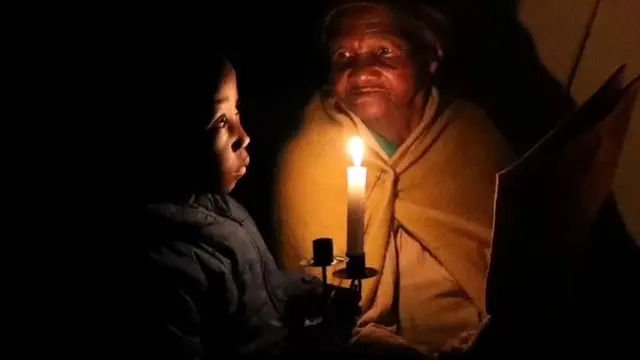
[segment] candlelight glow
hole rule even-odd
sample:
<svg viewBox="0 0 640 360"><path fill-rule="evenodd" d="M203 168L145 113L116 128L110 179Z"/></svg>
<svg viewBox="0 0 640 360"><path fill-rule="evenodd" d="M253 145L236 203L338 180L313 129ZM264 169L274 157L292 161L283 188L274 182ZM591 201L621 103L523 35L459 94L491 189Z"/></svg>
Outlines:
<svg viewBox="0 0 640 360"><path fill-rule="evenodd" d="M360 167L363 159L364 150L364 146L363 142L361 138L357 136L353 136L349 141L348 146L349 152L351 155L355 167Z"/></svg>

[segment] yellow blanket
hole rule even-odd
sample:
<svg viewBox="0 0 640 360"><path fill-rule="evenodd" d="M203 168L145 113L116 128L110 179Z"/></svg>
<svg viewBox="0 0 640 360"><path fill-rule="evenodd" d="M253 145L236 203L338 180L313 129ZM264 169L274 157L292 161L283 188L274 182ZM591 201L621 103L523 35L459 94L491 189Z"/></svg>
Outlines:
<svg viewBox="0 0 640 360"><path fill-rule="evenodd" d="M333 237L336 254L344 254L346 249L347 189L347 167L352 164L347 149L347 140L354 135L360 135L366 147L363 164L367 169L367 192L365 222L365 246L367 265L382 270L381 276L363 281L362 306L365 312L360 325L379 321L383 310L392 306L398 274L392 245L394 228L398 235L416 239L443 266L468 295L479 309L485 311L485 284L490 250L496 175L513 161L514 155L484 113L470 103L457 100L442 112L438 106L438 94L433 91L422 122L392 157L388 157L358 118L342 109L332 98L316 95L307 108L301 128L281 153L276 190L277 222L281 242L280 257L287 269L300 269L299 261L312 256L312 240L321 237ZM419 313L421 308L403 310Z"/></svg>

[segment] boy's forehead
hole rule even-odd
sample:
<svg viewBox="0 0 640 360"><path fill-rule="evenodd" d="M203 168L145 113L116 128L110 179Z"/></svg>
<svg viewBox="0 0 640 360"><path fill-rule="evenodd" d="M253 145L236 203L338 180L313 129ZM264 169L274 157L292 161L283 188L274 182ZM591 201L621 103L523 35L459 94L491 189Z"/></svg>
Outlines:
<svg viewBox="0 0 640 360"><path fill-rule="evenodd" d="M216 105L221 104L228 101L235 101L235 98L237 98L237 89L236 76L235 72L232 67L231 69L225 71L221 79L215 95L215 99Z"/></svg>

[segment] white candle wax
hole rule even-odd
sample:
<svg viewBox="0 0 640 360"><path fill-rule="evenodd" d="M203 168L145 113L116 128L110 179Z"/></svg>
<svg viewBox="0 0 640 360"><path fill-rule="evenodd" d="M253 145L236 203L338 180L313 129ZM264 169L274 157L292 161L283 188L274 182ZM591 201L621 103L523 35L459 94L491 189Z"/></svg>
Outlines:
<svg viewBox="0 0 640 360"><path fill-rule="evenodd" d="M359 255L364 254L364 227L365 205L366 173L366 168L361 166L364 150L364 145L362 141L358 136L353 136L349 143L349 151L352 157L354 165L347 168L348 192L347 233L347 255Z"/></svg>
<svg viewBox="0 0 640 360"><path fill-rule="evenodd" d="M364 253L364 224L365 202L366 168L359 166L352 166L347 169L348 175L348 206L347 229L347 255L359 255Z"/></svg>

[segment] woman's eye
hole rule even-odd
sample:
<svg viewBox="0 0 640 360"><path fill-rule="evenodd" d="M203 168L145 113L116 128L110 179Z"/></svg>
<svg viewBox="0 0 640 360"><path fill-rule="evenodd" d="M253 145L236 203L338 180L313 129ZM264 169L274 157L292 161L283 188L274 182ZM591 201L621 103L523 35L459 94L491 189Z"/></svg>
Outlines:
<svg viewBox="0 0 640 360"><path fill-rule="evenodd" d="M379 48L381 49L376 50L376 52L378 55L387 56L391 55L393 53L392 50L386 47Z"/></svg>
<svg viewBox="0 0 640 360"><path fill-rule="evenodd" d="M338 51L333 55L334 60L343 60L348 59L351 57L351 53L350 53L346 51Z"/></svg>

